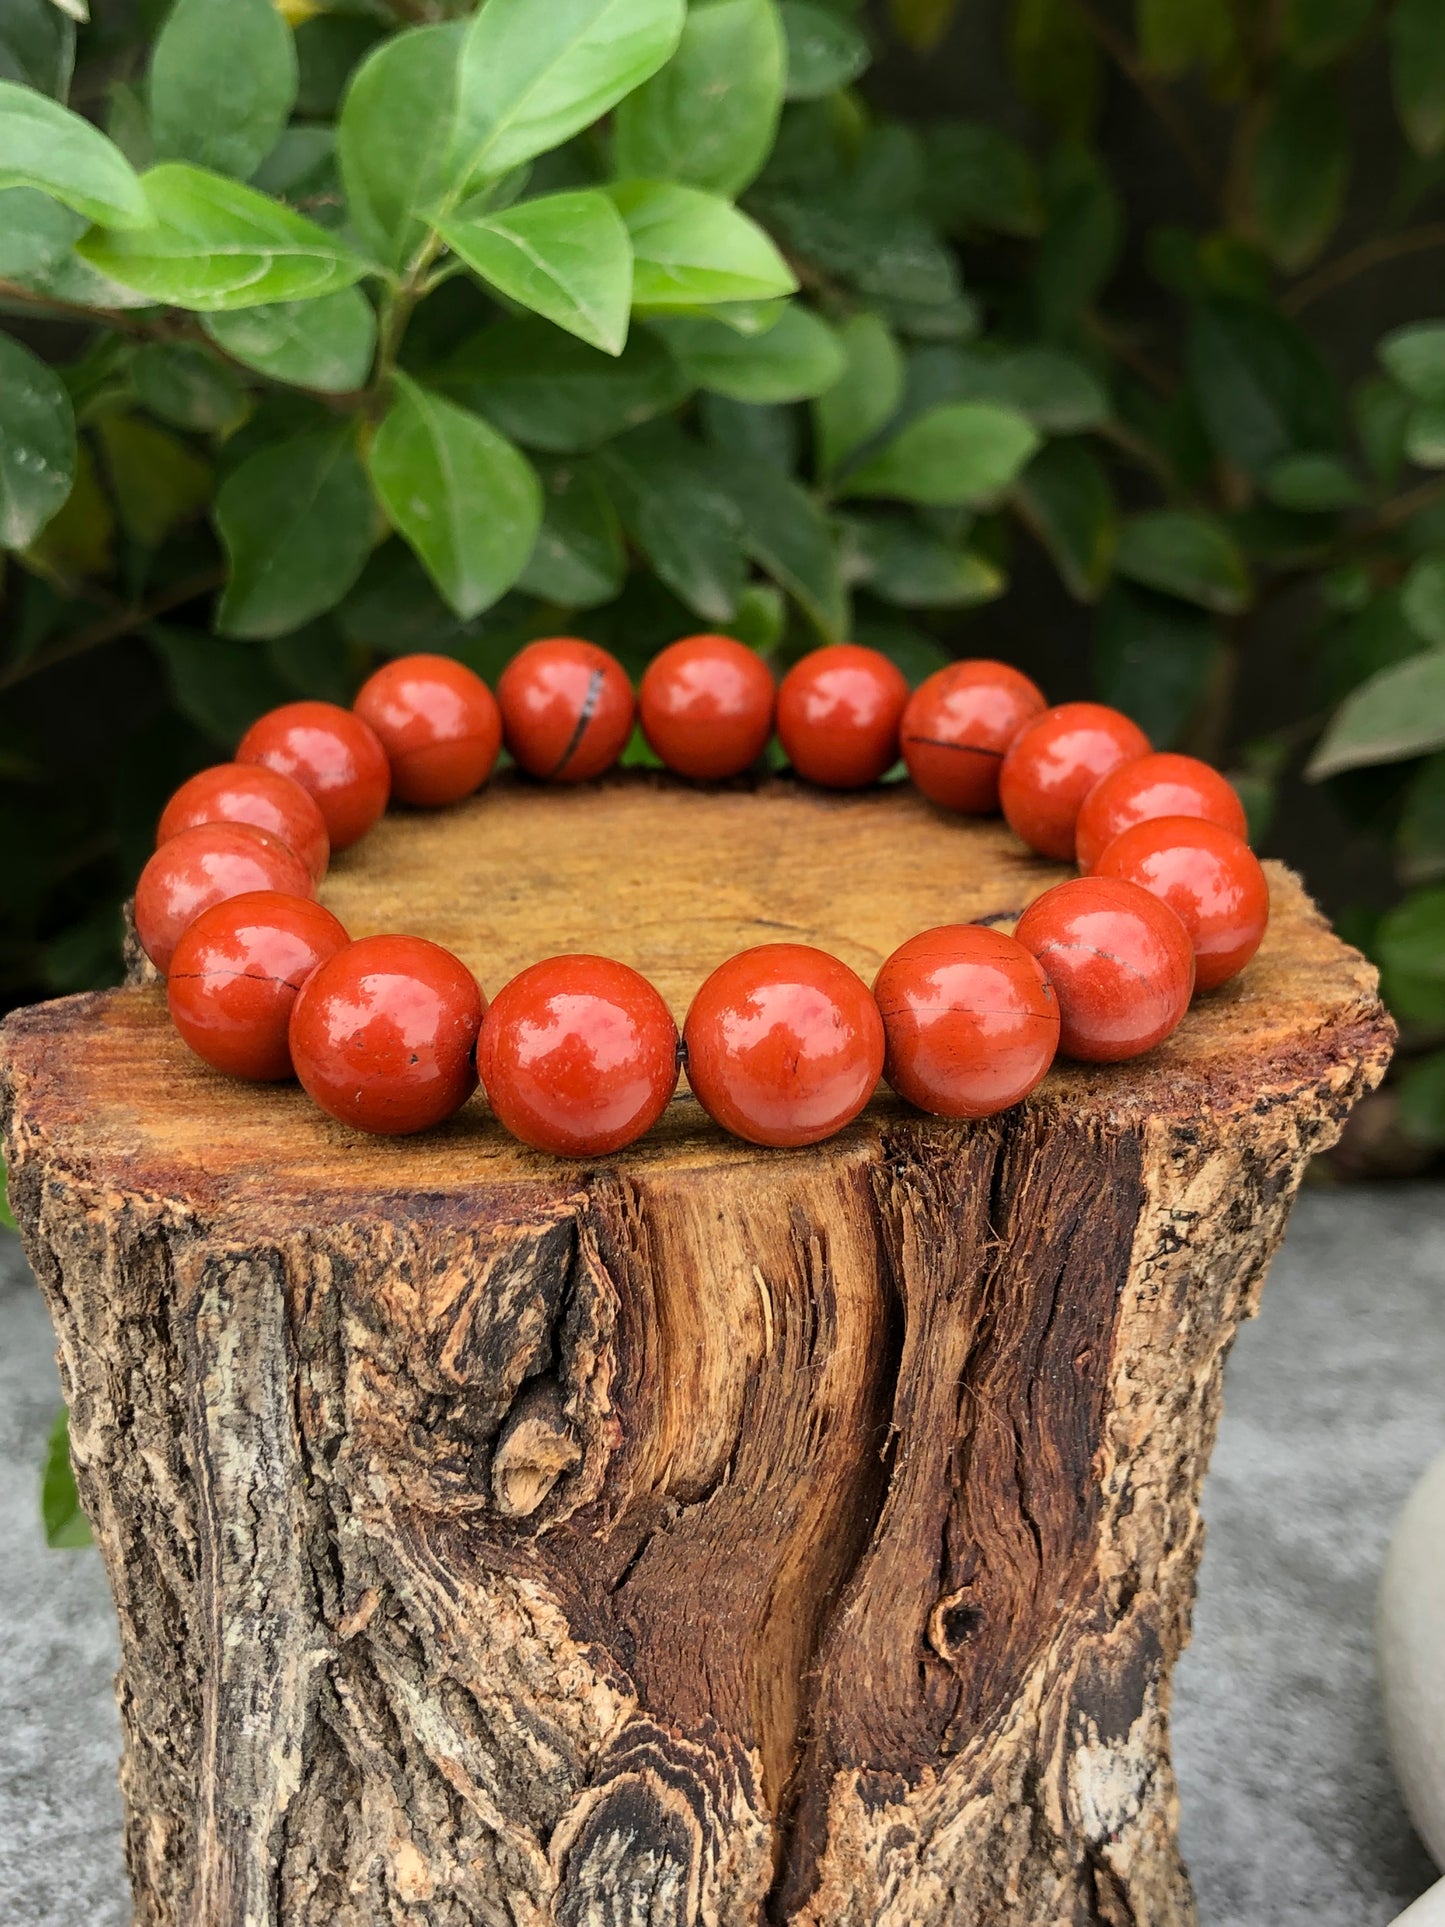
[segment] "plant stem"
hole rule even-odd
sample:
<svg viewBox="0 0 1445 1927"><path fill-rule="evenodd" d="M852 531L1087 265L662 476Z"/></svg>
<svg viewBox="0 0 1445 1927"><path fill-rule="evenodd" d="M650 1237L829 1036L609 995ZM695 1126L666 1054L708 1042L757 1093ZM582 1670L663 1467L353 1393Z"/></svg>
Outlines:
<svg viewBox="0 0 1445 1927"><path fill-rule="evenodd" d="M43 655L26 661L0 673L0 691L7 690L61 663L122 638L151 621L222 586L227 578L224 568L214 567L182 579L143 603L105 615L71 633Z"/></svg>
<svg viewBox="0 0 1445 1927"><path fill-rule="evenodd" d="M1148 72L1133 46L1089 0L1072 0L1072 5L1089 30L1145 100L1180 155L1195 182L1212 207L1216 194L1216 173L1197 140L1194 129L1169 90Z"/></svg>
<svg viewBox="0 0 1445 1927"><path fill-rule="evenodd" d="M1396 235L1378 237L1359 246L1323 266L1302 280L1282 297L1281 304L1287 314L1296 315L1323 295L1374 267L1411 254L1445 246L1445 222L1402 231Z"/></svg>

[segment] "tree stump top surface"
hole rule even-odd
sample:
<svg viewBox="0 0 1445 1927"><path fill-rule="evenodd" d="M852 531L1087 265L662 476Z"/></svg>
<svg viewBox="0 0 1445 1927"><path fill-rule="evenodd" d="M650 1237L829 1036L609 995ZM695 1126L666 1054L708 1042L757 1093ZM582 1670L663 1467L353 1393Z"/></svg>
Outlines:
<svg viewBox="0 0 1445 1927"><path fill-rule="evenodd" d="M667 999L680 1023L693 992L718 962L755 943L810 943L841 957L869 982L891 949L916 932L948 922L987 920L1005 927L1066 871L1028 854L1002 823L945 817L907 786L835 796L782 780L704 791L636 772L578 790L546 789L506 776L469 803L440 814L394 812L332 868L321 895L355 936L400 930L437 940L466 960L490 995L526 964L563 952L606 953L643 971ZM364 1139L328 1119L295 1087L253 1087L223 1079L192 1058L168 1024L162 990L152 983L58 1001L12 1015L0 1041L22 1132L41 1131L61 1155L109 1185L189 1198L375 1204L400 1194L576 1189L583 1171L513 1143L476 1098L448 1126L417 1139ZM1238 980L1197 1003L1174 1038L1141 1061L1107 1068L1059 1063L1028 1105L1117 1119L1245 1112L1292 1101L1344 1072L1382 1066L1392 1037L1370 964L1334 936L1291 872L1268 864L1274 917L1262 951ZM735 1165L778 1156L731 1140L708 1120L684 1087L651 1137L607 1163L627 1167ZM792 1157L830 1157L906 1117L919 1129L957 1129L920 1118L881 1089L863 1117L837 1140Z"/></svg>

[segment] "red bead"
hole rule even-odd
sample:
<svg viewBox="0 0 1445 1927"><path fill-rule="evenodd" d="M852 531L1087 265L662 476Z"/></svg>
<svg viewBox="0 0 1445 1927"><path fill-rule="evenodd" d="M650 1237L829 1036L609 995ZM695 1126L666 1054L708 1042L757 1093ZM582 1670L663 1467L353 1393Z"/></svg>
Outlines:
<svg viewBox="0 0 1445 1927"><path fill-rule="evenodd" d="M273 891L304 898L315 896L311 874L298 856L271 834L248 824L217 822L185 829L168 839L148 860L137 883L133 911L136 934L146 954L163 974L168 973L175 949L184 931L206 910L219 903L255 891Z"/></svg>
<svg viewBox="0 0 1445 1927"><path fill-rule="evenodd" d="M679 641L662 651L647 667L639 692L640 721L648 743L669 769L697 780L719 780L744 772L762 755L771 733L776 694L773 676L757 654L729 636L701 635Z"/></svg>
<svg viewBox="0 0 1445 1927"><path fill-rule="evenodd" d="M928 677L912 695L901 719L901 746L912 780L921 793L940 806L973 814L990 814L998 809L999 777L1003 757L1024 725L1046 708L1046 697L1028 677L998 661L980 660L954 663Z"/></svg>
<svg viewBox="0 0 1445 1927"><path fill-rule="evenodd" d="M688 1076L693 1093L715 1121L734 1134L756 1144L791 1147L815 1143L835 1133L859 1114L876 1088L883 1066L885 1043L882 1019L867 986L841 961L808 946L775 943L751 949L719 966L699 989L685 1023Z"/></svg>
<svg viewBox="0 0 1445 1927"><path fill-rule="evenodd" d="M157 847L184 829L221 821L245 823L273 834L300 858L318 884L327 871L330 846L324 818L312 795L290 778L264 766L229 763L203 770L183 783L164 808L157 830Z"/></svg>
<svg viewBox="0 0 1445 1927"><path fill-rule="evenodd" d="M1037 957L1054 987L1061 1014L1060 1050L1067 1056L1091 1062L1114 1062L1140 1055L1171 1035L1187 1011L1194 982L1194 958L1188 935L1177 915L1147 891L1128 882L1092 877L1064 882L1045 892L1027 909L1016 928L1016 940Z"/></svg>
<svg viewBox="0 0 1445 1927"><path fill-rule="evenodd" d="M663 1114L676 1088L679 1074L677 1029L666 1004L644 977L619 963L593 955L555 957L527 968L500 991L485 1015L478 1046L478 1067L493 1112L512 1135L536 1148L572 1158L611 1154L641 1137Z"/></svg>
<svg viewBox="0 0 1445 1927"><path fill-rule="evenodd" d="M384 749L369 726L351 711L321 701L303 701L281 706L258 719L245 733L235 755L238 762L266 766L292 778L315 798L325 820L333 851L341 851L359 840L384 813L390 793L390 770Z"/></svg>
<svg viewBox="0 0 1445 1927"><path fill-rule="evenodd" d="M622 667L608 652L584 640L560 638L532 642L515 656L501 676L497 690L507 746L517 763L534 777L569 783L593 779L613 766L629 739L635 715L634 693Z"/></svg>
<svg viewBox="0 0 1445 1927"><path fill-rule="evenodd" d="M785 676L778 695L777 730L783 748L796 773L810 781L829 788L863 788L876 782L898 760L900 723L909 698L909 685L899 669L880 652L849 643L817 649L798 662Z"/></svg>
<svg viewBox="0 0 1445 1927"><path fill-rule="evenodd" d="M1059 1007L1046 974L1034 956L1017 941L990 927L956 924L928 931L905 942L882 966L874 988L888 1040L884 1077L898 1094L925 1111L953 1118L984 1118L1017 1104L1037 1086L1054 1060L1060 1033Z"/></svg>
<svg viewBox="0 0 1445 1927"><path fill-rule="evenodd" d="M414 654L386 663L367 680L355 699L354 712L374 731L390 763L392 795L405 804L439 808L460 801L485 783L493 771L501 745L501 714L491 691L473 671L453 659L431 654Z"/></svg>
<svg viewBox="0 0 1445 1927"><path fill-rule="evenodd" d="M436 944L410 936L374 936L354 942L318 968L297 997L291 1016L289 1042L295 1070L305 1090L324 1111L354 1128L381 1135L407 1134L431 1128L452 1115L477 1087L473 1054L486 1003L475 980L458 958Z"/></svg>
<svg viewBox="0 0 1445 1927"><path fill-rule="evenodd" d="M1104 849L1127 827L1156 818L1177 816L1207 820L1244 839L1249 831L1243 805L1232 785L1211 766L1193 757L1158 751L1122 765L1100 780L1090 791L1079 813L1076 828L1076 859L1082 871L1093 872Z"/></svg>
<svg viewBox="0 0 1445 1927"><path fill-rule="evenodd" d="M1139 885L1170 907L1180 919L1194 946L1197 988L1213 990L1241 970L1257 952L1268 925L1270 910L1269 886L1262 867L1242 839L1213 823L1196 818L1164 817L1126 828L1103 852L1094 867L1095 877L1120 879Z"/></svg>
<svg viewBox="0 0 1445 1927"><path fill-rule="evenodd" d="M1066 861L1074 856L1076 820L1084 800L1096 783L1119 765L1149 753L1150 745L1143 731L1120 712L1096 703L1076 702L1049 709L1023 729L1007 752L1000 774L1000 800L1008 824L1023 841L1040 854Z"/></svg>
<svg viewBox="0 0 1445 1927"><path fill-rule="evenodd" d="M259 1081L276 1081L293 1075L287 1028L297 992L318 966L347 946L349 939L341 923L317 902L263 890L232 899L208 909L188 927L176 947L166 984L171 1019L187 1045L209 1065L232 1076Z"/></svg>

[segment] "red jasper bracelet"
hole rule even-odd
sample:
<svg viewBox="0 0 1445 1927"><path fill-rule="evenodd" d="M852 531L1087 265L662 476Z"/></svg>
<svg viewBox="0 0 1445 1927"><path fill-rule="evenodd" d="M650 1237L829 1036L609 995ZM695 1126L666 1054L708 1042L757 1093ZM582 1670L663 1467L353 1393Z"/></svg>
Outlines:
<svg viewBox="0 0 1445 1927"><path fill-rule="evenodd" d="M1030 679L999 662L959 662L912 691L887 657L852 644L821 647L792 667L779 688L758 655L727 636L694 636L666 648L648 667L636 702L622 665L598 646L568 637L529 644L506 668L496 693L453 659L419 654L389 662L365 683L351 711L323 702L294 702L262 717L244 734L235 761L193 776L168 803L134 899L137 937L167 981L168 1008L185 1043L216 1070L259 1082L296 1076L322 1110L361 1131L404 1135L443 1122L482 1084L496 1119L521 1142L567 1158L605 1157L640 1139L667 1109L685 1064L692 1092L715 1121L743 1140L778 1147L817 1143L858 1117L882 1078L911 1105L946 1118L985 1118L1019 1103L1042 1081L1057 1054L1106 1063L1144 1053L1174 1032L1195 992L1223 984L1254 956L1269 920L1268 882L1247 844L1240 799L1218 772L1188 756L1156 752L1129 718L1094 702L1051 707ZM403 934L354 941L314 896L331 852L349 847L397 800L423 809L454 805L489 780L503 743L521 769L544 782L585 782L615 765L637 721L663 765L689 780L720 781L754 767L775 730L796 774L829 789L870 786L902 756L918 789L944 810L1003 815L1028 846L1051 859L1076 858L1084 875L1043 892L1009 935L982 925L952 925L910 937L882 965L872 991L842 962L809 946L768 943L722 962L695 995L681 1036L660 993L632 968L600 956L562 956L534 963L487 1001L468 968L441 946Z"/></svg>

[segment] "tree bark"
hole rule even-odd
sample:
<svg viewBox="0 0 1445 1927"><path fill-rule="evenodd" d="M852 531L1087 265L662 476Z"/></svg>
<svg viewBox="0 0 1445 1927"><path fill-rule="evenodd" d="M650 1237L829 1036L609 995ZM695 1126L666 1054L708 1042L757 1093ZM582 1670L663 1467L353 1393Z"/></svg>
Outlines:
<svg viewBox="0 0 1445 1927"><path fill-rule="evenodd" d="M289 1090L231 1085L188 1057L147 984L22 1011L0 1033L13 1203L57 1326L77 1473L120 1614L128 1862L144 1927L543 1927L985 1927L1176 1927L1195 1918L1176 1839L1167 1706L1202 1543L1197 1497L1218 1415L1224 1353L1255 1301L1305 1163L1383 1070L1392 1035L1367 964L1332 937L1292 876L1272 866L1274 922L1260 958L1146 1060L1115 1068L1060 1065L1027 1105L973 1127L919 1117L882 1093L854 1127L814 1150L766 1153L725 1139L684 1093L642 1146L588 1166L543 1158L508 1141L477 1101L446 1129L406 1142L358 1139ZM815 941L868 974L913 931L969 917L1007 924L1056 875L994 825L947 821L907 790L830 798L779 784L701 792L633 776L567 795L510 782L442 817L394 816L338 864L323 893L354 934L406 928L456 948L490 989L539 956L591 948L643 968L679 1013L711 966L751 942Z"/></svg>

